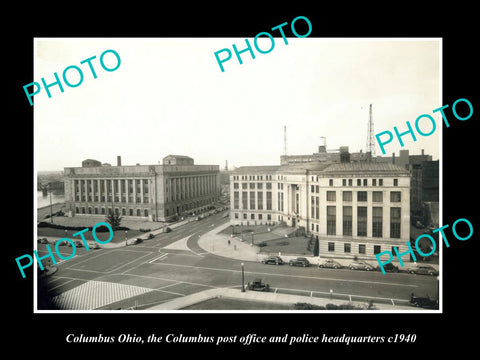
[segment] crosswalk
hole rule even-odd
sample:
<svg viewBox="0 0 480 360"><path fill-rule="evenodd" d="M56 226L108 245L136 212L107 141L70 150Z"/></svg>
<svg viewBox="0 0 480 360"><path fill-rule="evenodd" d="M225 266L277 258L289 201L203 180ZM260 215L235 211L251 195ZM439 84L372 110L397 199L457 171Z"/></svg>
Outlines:
<svg viewBox="0 0 480 360"><path fill-rule="evenodd" d="M57 308L63 310L93 310L112 303L153 291L153 289L116 283L100 281L88 281L85 283L56 296L52 299Z"/></svg>

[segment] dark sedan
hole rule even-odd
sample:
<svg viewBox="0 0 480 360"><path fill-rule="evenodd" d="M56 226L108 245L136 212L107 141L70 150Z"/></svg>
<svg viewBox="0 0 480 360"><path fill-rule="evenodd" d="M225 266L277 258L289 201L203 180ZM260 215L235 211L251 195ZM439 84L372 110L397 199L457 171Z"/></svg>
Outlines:
<svg viewBox="0 0 480 360"><path fill-rule="evenodd" d="M306 267L310 266L310 262L306 258L302 257L298 257L294 259L291 259L289 262L290 267L291 266L301 266Z"/></svg>
<svg viewBox="0 0 480 360"><path fill-rule="evenodd" d="M283 259L278 256L271 256L262 260L262 263L265 264L272 264L281 265L284 263Z"/></svg>

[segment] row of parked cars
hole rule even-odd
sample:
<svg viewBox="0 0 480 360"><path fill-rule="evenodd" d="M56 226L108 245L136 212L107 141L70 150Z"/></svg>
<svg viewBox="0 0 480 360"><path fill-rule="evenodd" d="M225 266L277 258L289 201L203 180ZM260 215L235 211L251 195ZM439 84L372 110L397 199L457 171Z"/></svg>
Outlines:
<svg viewBox="0 0 480 360"><path fill-rule="evenodd" d="M353 270L376 271L381 271L379 266L374 266L364 261L358 261L356 260L345 266L332 259L323 259L318 265L319 268L331 268L336 269L347 268ZM412 274L420 274L436 276L438 275L438 270L427 264L418 264L406 269L405 271ZM312 265L307 258L303 257L298 257L288 261L289 266L298 266L307 267ZM267 264L282 265L286 263L280 256L269 256L262 260L262 264ZM384 265L384 270L387 272L399 272L399 267L391 263Z"/></svg>

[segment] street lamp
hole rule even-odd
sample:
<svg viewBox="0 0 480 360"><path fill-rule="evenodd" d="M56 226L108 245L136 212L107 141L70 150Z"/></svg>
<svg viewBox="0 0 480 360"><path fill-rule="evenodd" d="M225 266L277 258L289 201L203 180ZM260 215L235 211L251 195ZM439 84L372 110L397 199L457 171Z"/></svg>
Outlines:
<svg viewBox="0 0 480 360"><path fill-rule="evenodd" d="M241 265L242 269L242 292L245 292L244 279L244 264L242 261Z"/></svg>
<svg viewBox="0 0 480 360"><path fill-rule="evenodd" d="M125 230L125 246L129 245L127 243L127 236L128 232L129 231Z"/></svg>

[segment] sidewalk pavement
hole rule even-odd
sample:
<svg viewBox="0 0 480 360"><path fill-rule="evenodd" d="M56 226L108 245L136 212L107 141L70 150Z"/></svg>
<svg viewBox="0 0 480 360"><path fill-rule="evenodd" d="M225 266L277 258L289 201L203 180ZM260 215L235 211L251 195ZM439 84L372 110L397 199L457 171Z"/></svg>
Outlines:
<svg viewBox="0 0 480 360"><path fill-rule="evenodd" d="M233 237L229 234L219 233L231 225L226 223L201 236L197 244L206 251L216 255L246 261L260 261L264 258L274 255L278 255L287 263L292 259L299 257L305 257L314 266L318 265L319 261L326 259L331 259L336 261L346 268L353 260L353 258L339 258L327 256L288 255L280 253L268 253L260 252L260 247L253 245L248 241L243 241L238 237ZM405 261L402 268L397 261L392 261L395 265L404 270L416 265ZM376 267L378 264L374 258L373 260L366 260L367 263ZM427 263L438 270L440 265Z"/></svg>

